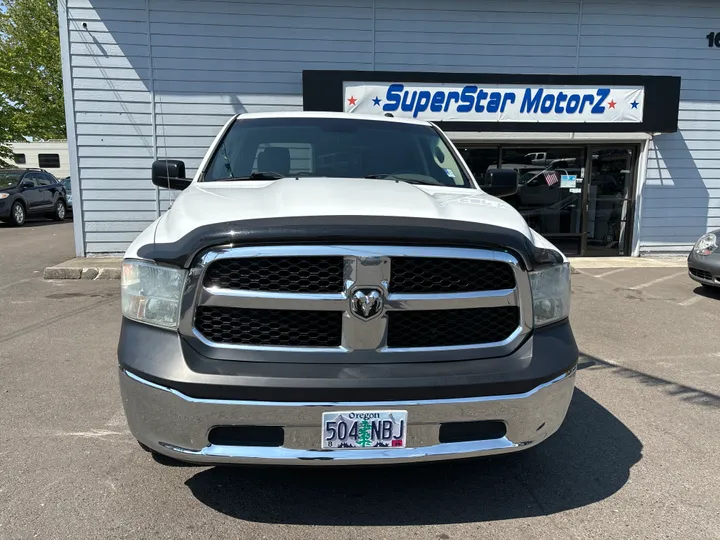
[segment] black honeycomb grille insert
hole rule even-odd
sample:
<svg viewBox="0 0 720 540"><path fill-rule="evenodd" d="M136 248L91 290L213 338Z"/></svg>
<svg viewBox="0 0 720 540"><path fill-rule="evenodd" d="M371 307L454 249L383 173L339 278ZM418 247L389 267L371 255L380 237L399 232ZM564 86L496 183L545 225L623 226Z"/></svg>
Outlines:
<svg viewBox="0 0 720 540"><path fill-rule="evenodd" d="M509 337L519 326L519 308L515 306L505 306L501 307L453 310L407 311L388 312L388 348L442 347L491 343L502 341Z"/></svg>
<svg viewBox="0 0 720 540"><path fill-rule="evenodd" d="M199 306L195 316L195 328L207 339L215 343L238 345L303 347L337 347L341 345L342 325L342 312L231 308L227 307Z"/></svg>
<svg viewBox="0 0 720 540"><path fill-rule="evenodd" d="M694 268L690 268L690 273L699 278L710 281L713 281L713 277L711 273L707 271L699 269Z"/></svg>
<svg viewBox="0 0 720 540"><path fill-rule="evenodd" d="M391 276L389 287L390 293L454 293L508 289L515 288L515 277L511 265L502 262L481 260L411 257L398 257L391 260Z"/></svg>
<svg viewBox="0 0 720 540"><path fill-rule="evenodd" d="M334 293L343 291L343 257L268 257L225 259L214 262L207 269L204 279L204 286L240 290L277 292L318 293Z"/></svg>

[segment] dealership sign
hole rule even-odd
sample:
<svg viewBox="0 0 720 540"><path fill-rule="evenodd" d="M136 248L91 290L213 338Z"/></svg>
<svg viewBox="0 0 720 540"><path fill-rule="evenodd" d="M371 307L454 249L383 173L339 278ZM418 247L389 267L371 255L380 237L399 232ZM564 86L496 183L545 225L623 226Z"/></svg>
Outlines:
<svg viewBox="0 0 720 540"><path fill-rule="evenodd" d="M645 89L641 86L512 85L432 83L353 82L344 81L344 112L381 115L391 114L396 117L415 118L441 122L525 122L548 123L643 123Z"/></svg>

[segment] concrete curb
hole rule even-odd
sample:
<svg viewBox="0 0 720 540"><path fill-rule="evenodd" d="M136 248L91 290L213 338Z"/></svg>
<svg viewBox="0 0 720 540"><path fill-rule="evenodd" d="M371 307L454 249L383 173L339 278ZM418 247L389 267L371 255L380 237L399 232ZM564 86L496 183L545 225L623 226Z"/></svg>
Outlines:
<svg viewBox="0 0 720 540"><path fill-rule="evenodd" d="M43 274L43 278L47 280L52 279L81 279L82 272L83 268L73 268L53 267L49 267L44 270Z"/></svg>
<svg viewBox="0 0 720 540"><path fill-rule="evenodd" d="M95 280L111 280L120 279L121 271L121 259L117 258L77 258L65 262L58 265L46 268L43 273L43 279L50 280L67 280L72 279Z"/></svg>

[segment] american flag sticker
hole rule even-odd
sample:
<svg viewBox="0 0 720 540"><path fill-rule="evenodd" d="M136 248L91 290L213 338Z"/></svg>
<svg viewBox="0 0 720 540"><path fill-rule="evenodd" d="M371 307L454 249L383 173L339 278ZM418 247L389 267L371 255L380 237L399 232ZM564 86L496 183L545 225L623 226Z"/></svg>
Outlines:
<svg viewBox="0 0 720 540"><path fill-rule="evenodd" d="M559 180L558 176L555 172L551 171L544 171L543 174L545 179L548 186L551 186L555 184L560 181Z"/></svg>

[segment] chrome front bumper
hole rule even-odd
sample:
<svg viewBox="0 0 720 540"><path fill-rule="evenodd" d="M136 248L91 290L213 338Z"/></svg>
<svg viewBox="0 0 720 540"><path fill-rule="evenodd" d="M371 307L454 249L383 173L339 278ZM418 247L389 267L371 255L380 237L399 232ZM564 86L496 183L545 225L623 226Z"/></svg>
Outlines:
<svg viewBox="0 0 720 540"><path fill-rule="evenodd" d="M573 370L524 394L456 399L417 401L333 403L295 403L196 399L169 388L152 383L124 370L120 369L120 383L123 403L131 432L142 443L157 452L180 460L202 464L350 465L402 463L466 458L517 451L536 445L554 433L562 424L573 394L575 374ZM349 410L383 410L402 409L408 412L408 447L401 449L320 450L322 412ZM283 426L285 435L282 447L222 446L209 444L208 433L214 426ZM503 421L507 427L507 434L499 439L452 443L439 443L439 427L443 422L483 421Z"/></svg>

